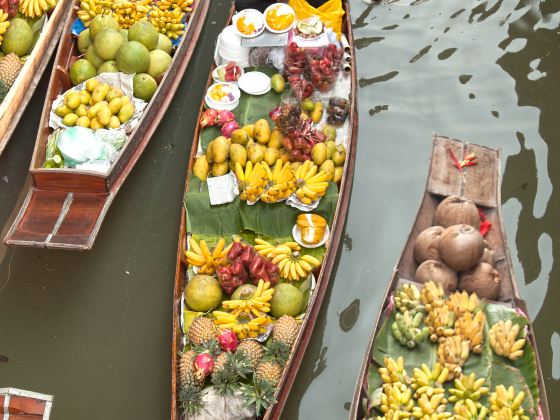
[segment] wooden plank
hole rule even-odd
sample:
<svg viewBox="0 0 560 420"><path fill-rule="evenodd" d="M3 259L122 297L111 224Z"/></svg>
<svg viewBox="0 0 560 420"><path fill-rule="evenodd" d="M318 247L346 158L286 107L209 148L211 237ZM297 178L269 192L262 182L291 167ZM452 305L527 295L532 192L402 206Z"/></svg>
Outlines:
<svg viewBox="0 0 560 420"><path fill-rule="evenodd" d="M489 148L471 144L465 144L465 157L473 152L476 156L476 165L468 167L464 169L465 174L464 195L472 200L480 206L491 207L497 207L500 203L497 202L497 194L494 194L498 187L499 174L495 169L497 158L497 151Z"/></svg>
<svg viewBox="0 0 560 420"><path fill-rule="evenodd" d="M433 153L431 163L427 190L434 194L445 196L461 194L462 176L454 165L450 156L449 149L453 152L458 159L462 159L463 153L463 147L462 143L444 137L436 136L434 139Z"/></svg>

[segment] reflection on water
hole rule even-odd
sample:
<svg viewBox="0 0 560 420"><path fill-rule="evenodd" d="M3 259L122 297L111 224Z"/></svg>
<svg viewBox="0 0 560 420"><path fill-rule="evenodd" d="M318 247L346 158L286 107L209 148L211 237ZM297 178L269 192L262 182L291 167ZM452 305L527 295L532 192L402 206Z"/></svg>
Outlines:
<svg viewBox="0 0 560 420"><path fill-rule="evenodd" d="M354 326L359 316L360 310L360 299L356 299L350 303L350 305L341 312L339 317L340 321L340 327L342 331L347 332L351 330Z"/></svg>
<svg viewBox="0 0 560 420"><path fill-rule="evenodd" d="M326 321L326 331L316 331L312 340L314 348L328 348L326 359L328 368L310 384L304 372L292 396L285 418L345 418L345 403L350 399L368 338L393 267L405 242L423 192L433 132L502 149L503 182L502 187L504 221L521 294L527 302L534 325L552 414L560 412L557 396L560 391L560 326L554 300L560 291L560 225L556 222L560 209L560 169L558 165L560 129L556 116L560 100L560 2L554 0L532 1L507 1L495 0L466 2L462 0L393 1L371 6L357 0L351 2L357 49L360 117L358 155L347 232L353 239L352 253L342 247L340 261L328 303L324 305L319 323ZM340 314L358 298L360 302L359 315L352 329L335 328L341 323ZM314 363L314 353L305 357L303 370Z"/></svg>

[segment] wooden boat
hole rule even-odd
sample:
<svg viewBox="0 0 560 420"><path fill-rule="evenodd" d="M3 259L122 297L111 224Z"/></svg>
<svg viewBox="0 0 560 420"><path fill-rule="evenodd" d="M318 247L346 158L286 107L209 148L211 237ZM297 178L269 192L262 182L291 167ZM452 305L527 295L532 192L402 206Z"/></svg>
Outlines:
<svg viewBox="0 0 560 420"><path fill-rule="evenodd" d="M72 0L60 0L53 11L48 17L47 23L43 29L39 39L33 49L20 73L0 106L0 155L1 155L10 139L12 134L19 122L48 64L58 42L62 31L63 24L69 13Z"/></svg>
<svg viewBox="0 0 560 420"><path fill-rule="evenodd" d="M334 215L334 219L330 229L331 233L321 267L314 274L317 280L316 287L311 295L297 339L293 347L288 361L282 373L275 396L277 403L272 406L264 413L263 418L268 419L278 419L281 415L296 377L311 336L331 275L334 271L336 258L343 233L350 200L354 171L358 134L357 85L356 67L352 65L351 74L350 113L348 117L349 127L348 133L347 154L343 175L339 187L339 197ZM179 353L183 348L183 333L181 325L181 317L183 293L187 282L186 274L188 266L185 255L187 245L186 208L182 205L182 210L174 287L173 316L171 405L171 418L175 420L183 418L177 399L179 384L178 374L179 362ZM343 1L345 12L342 31L345 35L350 46L350 56L355 57L353 36L350 15L349 2ZM185 189L187 191L189 183L194 176L192 172L199 145L201 129L199 124L195 131ZM199 121L204 109L204 104L200 106ZM211 74L208 81L208 87L212 82Z"/></svg>
<svg viewBox="0 0 560 420"><path fill-rule="evenodd" d="M0 414L3 414L3 420L20 419L24 418L31 420L49 420L53 402L53 396L14 388L0 388Z"/></svg>
<svg viewBox="0 0 560 420"><path fill-rule="evenodd" d="M499 301L526 314L528 313L525 302L520 297L502 222L500 185L501 159L501 151L450 138L434 135L430 168L424 196L417 214L416 219L386 290L384 303L374 324L373 332L370 338L357 381L350 413L352 419L365 418L362 406L363 399L367 397L368 383L368 371L375 369L384 361L375 360L371 357L375 339L387 316L386 310L390 302L391 294L402 280L413 280L418 264L414 261L413 249L416 236L425 229L431 226L436 207L443 198L453 195L464 196L474 201L492 225L490 230L485 238L489 243L496 256L496 268L502 280ZM543 419L550 419L546 393L536 345L534 332L530 321L528 321L528 341L534 350L536 361L536 371L540 401L539 408ZM468 155L472 153L476 155L477 165L465 168L463 177L452 161L450 149L460 162Z"/></svg>
<svg viewBox="0 0 560 420"><path fill-rule="evenodd" d="M51 77L29 172L32 182L22 206L4 240L7 245L40 247L76 250L88 250L92 247L106 213L123 183L141 155L160 122L163 118L194 52L210 5L209 1L195 1L185 33L174 54L172 62L145 110L138 125L128 137L127 142L106 174L74 169L46 169L42 167L45 159L45 149L48 137L52 131L49 127L49 113L56 97L72 87L67 70L79 54L75 39L72 34L72 26L77 16L79 1L74 0L72 12L65 23L62 38Z"/></svg>

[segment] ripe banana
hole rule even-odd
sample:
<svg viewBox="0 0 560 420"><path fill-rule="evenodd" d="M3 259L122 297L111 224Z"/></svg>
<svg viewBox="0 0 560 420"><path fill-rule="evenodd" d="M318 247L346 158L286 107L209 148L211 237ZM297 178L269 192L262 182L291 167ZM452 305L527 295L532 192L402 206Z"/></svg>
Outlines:
<svg viewBox="0 0 560 420"><path fill-rule="evenodd" d="M449 379L453 379L460 376L462 372L462 368L469 355L469 345L468 341L462 339L458 336L451 336L446 338L441 342L440 342L437 350L438 358L438 362L449 370Z"/></svg>
<svg viewBox="0 0 560 420"><path fill-rule="evenodd" d="M0 10L0 43L1 43L3 39L3 35L7 30L10 25L10 21L6 19L9 17L8 13L1 9Z"/></svg>
<svg viewBox="0 0 560 420"><path fill-rule="evenodd" d="M274 203L286 199L293 194L296 188L296 182L294 173L289 162L283 163L282 159L278 159L272 171L265 162L263 165L268 169L266 173L269 173L269 189L261 196L261 200L267 203Z"/></svg>
<svg viewBox="0 0 560 420"><path fill-rule="evenodd" d="M307 160L297 168L295 175L297 186L295 193L299 200L303 203L309 205L325 195L328 187L328 175L323 171L318 172L318 168L311 160Z"/></svg>
<svg viewBox="0 0 560 420"><path fill-rule="evenodd" d="M321 261L310 255L305 255L300 252L301 248L296 242L288 242L278 245L274 245L262 239L255 239L257 245L253 248L261 255L264 256L278 266L281 277L291 281L298 281L307 279L313 270L321 265Z"/></svg>
<svg viewBox="0 0 560 420"><path fill-rule="evenodd" d="M440 342L447 337L454 335L455 331L454 327L455 323L455 313L451 311L447 305L442 305L440 306L432 306L425 320L430 336L430 340L433 342Z"/></svg>
<svg viewBox="0 0 560 420"><path fill-rule="evenodd" d="M525 338L516 339L521 329L519 324L513 324L511 320L504 321L500 320L491 327L489 331L489 338L491 346L496 354L506 357L513 361L515 361L523 355L523 350L526 340Z"/></svg>
<svg viewBox="0 0 560 420"><path fill-rule="evenodd" d="M504 385L498 385L489 397L491 414L490 415L490 420L506 420L510 419L521 420L529 420L528 416L524 415L524 410L522 406L525 396L524 391L521 391L515 395L515 391L513 385L506 389Z"/></svg>
<svg viewBox="0 0 560 420"><path fill-rule="evenodd" d="M455 417L454 415L453 420L485 420L489 412L487 407L483 406L479 403L477 404L470 400L466 400L457 402L454 407Z"/></svg>
<svg viewBox="0 0 560 420"><path fill-rule="evenodd" d="M58 0L22 0L19 4L19 11L25 16L33 19L34 18L42 16L49 8L55 7Z"/></svg>
<svg viewBox="0 0 560 420"><path fill-rule="evenodd" d="M466 404L468 399L469 400L476 403L485 395L489 392L489 388L484 386L485 378L476 379L474 372L469 375L464 374L454 380L454 387L449 389L449 394L452 395L447 399L452 403L457 403Z"/></svg>
<svg viewBox="0 0 560 420"><path fill-rule="evenodd" d="M447 419L453 415L445 410L446 401L443 392L438 393L434 393L431 397L426 394L422 394L417 400L418 405L413 408L413 414L414 418L423 420ZM443 391L444 391L443 388L439 388Z"/></svg>
<svg viewBox="0 0 560 420"><path fill-rule="evenodd" d="M192 11L192 7L189 7L193 4L193 0L160 0L158 4L159 8L164 10L167 9L176 9L176 8L180 9L185 12L189 12Z"/></svg>
<svg viewBox="0 0 560 420"><path fill-rule="evenodd" d="M393 297L395 305L400 312L403 313L407 311L414 311L412 312L420 311L424 309L421 304L420 297L420 293L417 287L410 283L403 283L394 291Z"/></svg>
<svg viewBox="0 0 560 420"><path fill-rule="evenodd" d="M252 162L248 161L244 171L239 162L236 162L235 171L239 184L239 188L241 192L240 197L241 200L252 202L256 202L264 191L268 184L268 174L263 164L259 162L253 166Z"/></svg>
<svg viewBox="0 0 560 420"><path fill-rule="evenodd" d="M399 356L396 361L388 356L384 358L384 367L378 368L378 372L384 384L403 384L407 385L410 381L410 380L404 367L404 360L402 356Z"/></svg>
<svg viewBox="0 0 560 420"><path fill-rule="evenodd" d="M383 391L381 395L381 401L380 410L385 414L385 418L394 419L410 418L411 416L414 403L411 390L402 384L391 384L383 387Z"/></svg>
<svg viewBox="0 0 560 420"><path fill-rule="evenodd" d="M424 314L420 312L413 314L410 312L406 312L403 314L398 312L395 317L395 321L391 324L392 333L396 340L400 342L400 344L409 348L413 348L427 337L428 333L428 329L425 327L419 328L424 318Z"/></svg>
<svg viewBox="0 0 560 420"><path fill-rule="evenodd" d="M270 312L270 301L274 292L274 288L270 288L271 284L267 280L266 282L261 279L258 283L257 289L253 295L248 299L243 299L224 301L223 300L222 305L225 309L229 310L232 315L238 316L243 312L250 313L258 317Z"/></svg>
<svg viewBox="0 0 560 420"><path fill-rule="evenodd" d="M136 22L147 18L152 9L151 0L121 1L119 2L109 2L112 3L110 7L113 12L115 18L119 24L120 28L127 29Z"/></svg>
<svg viewBox="0 0 560 420"><path fill-rule="evenodd" d="M441 285L431 281L424 284L420 294L420 298L426 309L426 310L430 311L433 307L440 306L444 305L444 291Z"/></svg>
<svg viewBox="0 0 560 420"><path fill-rule="evenodd" d="M460 292L457 291L448 297L447 303L450 309L455 312L456 315L459 316L466 312L470 312L473 313L479 308L481 303L476 293L472 293L470 296L466 291Z"/></svg>
<svg viewBox="0 0 560 420"><path fill-rule="evenodd" d="M486 321L486 317L483 311L481 310L473 314L470 312L463 312L461 316L455 321L455 332L465 340L469 341L470 350L475 353L481 354L482 350L482 346L484 334L484 328Z"/></svg>
<svg viewBox="0 0 560 420"><path fill-rule="evenodd" d="M213 311L214 323L221 329L230 329L235 333L239 339L254 338L261 334L265 333L267 329L267 325L271 323L271 319L267 315L263 315L256 318L251 319L247 313L243 313L238 316L232 314L232 313L220 311Z"/></svg>
<svg viewBox="0 0 560 420"><path fill-rule="evenodd" d="M411 382L411 386L415 391L415 398L417 398L423 394L427 394L429 398L436 393L442 393L445 391L442 387L444 382L448 381L449 372L447 368L443 367L440 363L436 362L431 370L427 365L423 363L420 368L414 368L413 375Z"/></svg>
<svg viewBox="0 0 560 420"><path fill-rule="evenodd" d="M109 15L113 16L113 12L110 3L112 2L104 2L96 0L82 0L80 3L80 7L77 13L78 16L84 25L88 28L92 19L97 15ZM109 3L108 5L105 3Z"/></svg>
<svg viewBox="0 0 560 420"><path fill-rule="evenodd" d="M205 240L201 240L199 243L192 237L189 238L189 249L185 252L188 263L199 268L198 273L211 275L215 273L218 267L227 263L226 256L230 249L232 244L226 247L225 246L225 238L221 238L211 253Z"/></svg>
<svg viewBox="0 0 560 420"><path fill-rule="evenodd" d="M172 39L177 39L184 34L185 25L182 23L185 13L179 7L171 10L161 8L159 3L157 3L150 12L148 17L150 21L158 31Z"/></svg>

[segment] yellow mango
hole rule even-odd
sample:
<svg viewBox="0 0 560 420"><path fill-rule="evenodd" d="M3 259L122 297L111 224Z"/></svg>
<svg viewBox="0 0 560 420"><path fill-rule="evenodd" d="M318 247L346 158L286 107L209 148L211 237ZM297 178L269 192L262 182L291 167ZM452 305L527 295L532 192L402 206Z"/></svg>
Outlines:
<svg viewBox="0 0 560 420"><path fill-rule="evenodd" d="M254 137L257 142L261 144L267 144L271 136L271 132L269 124L266 119L259 119L254 125Z"/></svg>

